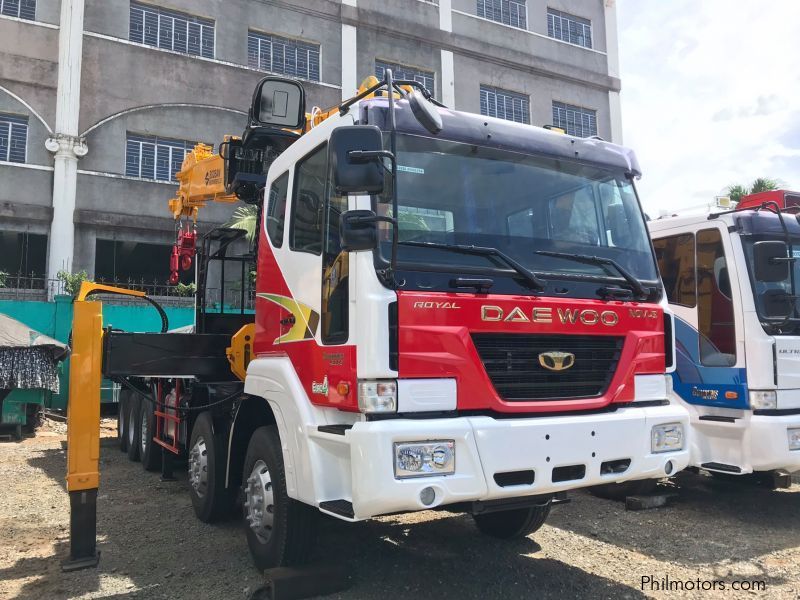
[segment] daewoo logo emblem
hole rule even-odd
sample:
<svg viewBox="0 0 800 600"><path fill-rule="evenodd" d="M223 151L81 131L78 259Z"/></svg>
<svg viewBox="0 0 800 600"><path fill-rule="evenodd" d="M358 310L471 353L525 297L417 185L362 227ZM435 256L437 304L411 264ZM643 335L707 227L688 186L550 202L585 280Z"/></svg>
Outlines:
<svg viewBox="0 0 800 600"><path fill-rule="evenodd" d="M568 369L574 365L575 359L575 355L568 352L550 351L541 353L538 356L540 365L546 369L553 371L560 371Z"/></svg>

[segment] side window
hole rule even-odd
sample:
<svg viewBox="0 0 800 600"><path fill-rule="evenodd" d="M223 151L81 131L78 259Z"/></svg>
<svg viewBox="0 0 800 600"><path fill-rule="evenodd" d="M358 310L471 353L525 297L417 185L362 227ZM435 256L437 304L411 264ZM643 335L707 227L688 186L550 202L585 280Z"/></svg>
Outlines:
<svg viewBox="0 0 800 600"><path fill-rule="evenodd" d="M266 229L273 246L278 247L282 247L285 221L285 214L289 173L287 172L276 179L272 184L269 191L268 200L268 205L266 217Z"/></svg>
<svg viewBox="0 0 800 600"><path fill-rule="evenodd" d="M692 308L696 306L695 253L695 242L693 234L682 234L653 240L659 268L669 303Z"/></svg>
<svg viewBox="0 0 800 600"><path fill-rule="evenodd" d="M290 249L315 254L320 254L322 247L322 223L327 171L327 144L324 144L300 161L296 167L290 235Z"/></svg>
<svg viewBox="0 0 800 600"><path fill-rule="evenodd" d="M340 344L347 341L349 332L349 254L341 249L339 234L340 215L347 210L348 202L347 196L338 196L333 194L333 187L329 186L331 195L328 199L326 208L322 264L321 338L324 344Z"/></svg>
<svg viewBox="0 0 800 600"><path fill-rule="evenodd" d="M720 231L715 228L698 231L696 238L698 332L700 333L700 360L704 366L732 367L736 361L736 342L733 304L730 296L731 285Z"/></svg>

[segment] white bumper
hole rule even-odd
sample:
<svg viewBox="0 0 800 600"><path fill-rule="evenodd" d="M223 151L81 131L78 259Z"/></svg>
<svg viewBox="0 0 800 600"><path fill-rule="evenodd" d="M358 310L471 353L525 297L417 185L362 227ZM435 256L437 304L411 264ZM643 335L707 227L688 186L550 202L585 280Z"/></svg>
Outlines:
<svg viewBox="0 0 800 600"><path fill-rule="evenodd" d="M725 414L737 417L733 422L720 422L701 420L701 413L697 407L691 407L692 432L691 436L692 444L691 460L692 466L702 467L711 463L716 463L738 467L742 474L761 471L784 470L790 473L800 471L800 450L789 451L788 429L800 427L800 415L774 416L753 415L751 411L725 411Z"/></svg>
<svg viewBox="0 0 800 600"><path fill-rule="evenodd" d="M659 477L685 469L689 460L688 442L683 450L656 454L651 453L651 429L656 424L683 423L685 436L689 434L687 412L677 404L653 407L623 408L611 413L530 418L495 419L481 416L437 419L399 419L355 423L341 440L349 449L351 499L355 520L389 513L422 510L437 506L467 501L488 500L544 494L605 483ZM455 439L455 474L401 479L395 479L393 447L394 442ZM533 484L502 487L495 482L494 474L519 470L533 470L535 478ZM630 464L624 472L601 474L602 463L630 459ZM429 486L436 490L434 503L426 506L420 500L420 490ZM573 477L559 482L559 475L565 473ZM334 441L327 436L325 442L317 435L318 442L329 443ZM585 468L583 475L575 478L582 464Z"/></svg>

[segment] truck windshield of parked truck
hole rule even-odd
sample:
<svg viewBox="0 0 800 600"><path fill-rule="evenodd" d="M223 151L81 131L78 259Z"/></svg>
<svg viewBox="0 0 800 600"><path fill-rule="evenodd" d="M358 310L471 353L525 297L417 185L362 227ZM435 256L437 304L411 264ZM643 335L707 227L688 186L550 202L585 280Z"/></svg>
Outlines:
<svg viewBox="0 0 800 600"><path fill-rule="evenodd" d="M625 173L575 161L523 154L494 148L403 134L397 138L399 269L425 263L427 270L454 273L478 273L509 269L508 257L543 279L588 279L628 286L619 270L610 264L539 254L549 252L611 259L636 279L656 286L658 277L644 221L632 183ZM391 190L387 189L375 202L378 215L392 215ZM390 228L382 229L380 257L387 261L391 255ZM464 245L495 249L506 256L464 252Z"/></svg>

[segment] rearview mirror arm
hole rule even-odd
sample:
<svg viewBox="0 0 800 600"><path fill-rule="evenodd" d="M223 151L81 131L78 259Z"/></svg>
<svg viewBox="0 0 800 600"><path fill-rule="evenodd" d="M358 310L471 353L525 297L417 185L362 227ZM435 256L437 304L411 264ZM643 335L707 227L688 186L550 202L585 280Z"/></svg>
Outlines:
<svg viewBox="0 0 800 600"><path fill-rule="evenodd" d="M392 152L384 150L369 151L359 150L354 150L347 153L347 155L349 160L355 164L364 163L385 158L389 160L392 167L388 169L382 159L380 162L384 169L391 173L394 173L394 168L395 157Z"/></svg>

